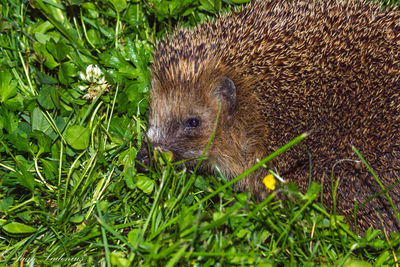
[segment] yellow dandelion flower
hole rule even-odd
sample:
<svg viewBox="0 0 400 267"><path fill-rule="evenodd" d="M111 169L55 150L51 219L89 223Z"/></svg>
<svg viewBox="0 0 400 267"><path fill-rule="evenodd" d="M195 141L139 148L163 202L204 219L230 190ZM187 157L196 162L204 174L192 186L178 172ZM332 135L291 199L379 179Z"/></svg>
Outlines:
<svg viewBox="0 0 400 267"><path fill-rule="evenodd" d="M270 190L275 190L276 181L275 177L271 174L269 174L263 178L263 183L264 183L266 188Z"/></svg>

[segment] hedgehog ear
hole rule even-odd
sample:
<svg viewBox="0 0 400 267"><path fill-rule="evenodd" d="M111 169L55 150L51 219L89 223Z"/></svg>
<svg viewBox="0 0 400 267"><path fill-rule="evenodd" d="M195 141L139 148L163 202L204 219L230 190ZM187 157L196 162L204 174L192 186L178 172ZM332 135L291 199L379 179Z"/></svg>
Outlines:
<svg viewBox="0 0 400 267"><path fill-rule="evenodd" d="M224 101L227 107L228 114L230 115L234 112L236 105L236 87L234 83L231 79L227 77L223 77L219 82L213 91L214 94L222 100Z"/></svg>

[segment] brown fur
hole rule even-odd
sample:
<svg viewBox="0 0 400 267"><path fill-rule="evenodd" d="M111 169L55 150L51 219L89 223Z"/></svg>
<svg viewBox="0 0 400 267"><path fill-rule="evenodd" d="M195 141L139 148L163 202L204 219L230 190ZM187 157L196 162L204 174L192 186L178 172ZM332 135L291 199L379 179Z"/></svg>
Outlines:
<svg viewBox="0 0 400 267"><path fill-rule="evenodd" d="M293 148L272 162L269 166L284 178L297 184L304 193L309 185L309 173L310 153L312 165L312 179L321 183L326 207L330 209L332 205L331 175L340 181L337 196L339 214L350 215L355 203L360 204L374 194L381 191L375 180L351 149L352 145L358 148L379 176L384 186L388 187L400 179L400 12L393 9L382 10L377 4L358 1L276 1L268 0L254 3L235 13L222 16L215 21L202 24L191 30L178 28L172 36L160 41L154 58L149 125L148 133L154 145L173 152L177 159L195 158L200 156L211 134L219 104L222 104L222 111L215 137L207 155L209 159L203 165L203 170L213 172L213 161L229 180L241 173L261 159L303 132L312 131L312 135L301 145ZM390 231L398 231L400 227L385 196L379 196L357 212L358 224L363 230L370 226L380 227L379 215L383 218L384 226ZM238 183L237 187L244 190L248 189L260 200L267 193L261 181L266 172L259 170ZM236 91L235 104L230 106L228 100L215 90L226 77L233 81ZM194 116L201 119L201 126L189 131L185 126L185 120ZM400 184L388 192L400 211Z"/></svg>

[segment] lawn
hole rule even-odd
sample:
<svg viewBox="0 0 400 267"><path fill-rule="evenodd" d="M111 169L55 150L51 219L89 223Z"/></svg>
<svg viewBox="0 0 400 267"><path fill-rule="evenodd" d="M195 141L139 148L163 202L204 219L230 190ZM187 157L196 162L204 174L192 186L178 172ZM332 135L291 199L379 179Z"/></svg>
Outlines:
<svg viewBox="0 0 400 267"><path fill-rule="evenodd" d="M135 159L146 129L150 69L155 42L178 26L190 27L248 1L240 0L137 0L85 1L30 0L0 0L0 265L27 266L188 266L398 266L400 257L400 233L386 235L380 230L368 230L362 237L353 233L342 217L329 214L320 203L320 186L313 183L306 194L301 194L293 184L278 190L289 197L283 201L277 199L275 190L261 203L254 201L248 194L233 191L230 184L221 177L199 174L177 167L166 153L155 152L152 171L144 174L136 170ZM300 136L260 163L260 167L268 160L301 141L306 136Z"/></svg>

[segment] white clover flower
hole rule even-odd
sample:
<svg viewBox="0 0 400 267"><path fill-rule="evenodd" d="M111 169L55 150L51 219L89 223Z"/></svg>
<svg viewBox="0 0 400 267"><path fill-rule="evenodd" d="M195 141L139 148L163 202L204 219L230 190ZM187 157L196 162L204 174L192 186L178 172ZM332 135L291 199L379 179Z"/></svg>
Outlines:
<svg viewBox="0 0 400 267"><path fill-rule="evenodd" d="M87 95L86 93L82 98L94 100L98 95L101 91L107 92L110 86L107 82L104 75L101 70L97 65L90 64L86 69L86 74L85 74L81 72L79 74L80 78L86 83L88 83L88 85L79 85L78 88L83 91L87 91Z"/></svg>
<svg viewBox="0 0 400 267"><path fill-rule="evenodd" d="M102 77L99 81L98 79L98 84L105 84L106 82L105 78L103 75Z"/></svg>
<svg viewBox="0 0 400 267"><path fill-rule="evenodd" d="M91 64L87 67L86 72L86 77L89 82L96 82L101 75L102 75L102 71L100 69L97 65L93 65Z"/></svg>
<svg viewBox="0 0 400 267"><path fill-rule="evenodd" d="M86 70L86 74L88 75L92 72L94 68L98 68L97 65L96 65L91 64L87 66Z"/></svg>
<svg viewBox="0 0 400 267"><path fill-rule="evenodd" d="M86 91L87 90L89 86L85 85L79 85L78 88L82 91Z"/></svg>
<svg viewBox="0 0 400 267"><path fill-rule="evenodd" d="M86 76L84 76L86 75L81 72L79 72L80 78L85 81L87 80Z"/></svg>

